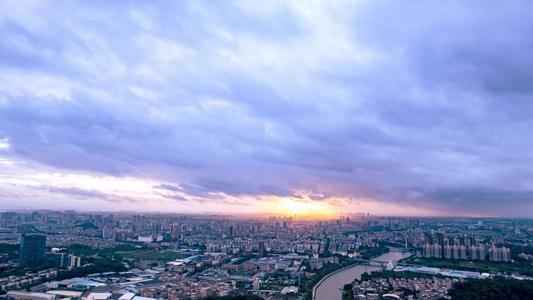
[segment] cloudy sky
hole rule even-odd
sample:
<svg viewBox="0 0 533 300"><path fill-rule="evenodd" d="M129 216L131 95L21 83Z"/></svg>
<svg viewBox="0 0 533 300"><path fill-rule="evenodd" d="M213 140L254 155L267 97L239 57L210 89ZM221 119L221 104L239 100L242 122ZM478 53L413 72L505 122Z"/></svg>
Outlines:
<svg viewBox="0 0 533 300"><path fill-rule="evenodd" d="M0 210L42 208L89 210L139 210L183 212L212 212L303 211L310 209L390 215L452 215L533 217L533 4L529 1L408 1L346 1L41 1L0 1Z"/></svg>

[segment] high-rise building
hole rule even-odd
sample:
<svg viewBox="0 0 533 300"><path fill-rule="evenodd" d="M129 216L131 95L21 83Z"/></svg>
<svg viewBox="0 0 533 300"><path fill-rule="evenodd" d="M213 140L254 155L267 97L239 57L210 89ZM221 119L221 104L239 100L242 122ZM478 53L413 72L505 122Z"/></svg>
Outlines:
<svg viewBox="0 0 533 300"><path fill-rule="evenodd" d="M433 246L433 257L438 258L442 258L442 247L437 243L436 242Z"/></svg>
<svg viewBox="0 0 533 300"><path fill-rule="evenodd" d="M46 253L45 255L45 259L48 263L49 261L53 266L57 268L64 267L65 263L65 259L66 255L65 253Z"/></svg>
<svg viewBox="0 0 533 300"><path fill-rule="evenodd" d="M264 242L263 241L259 241L258 250L258 258L261 258L266 257L266 250L264 244Z"/></svg>
<svg viewBox="0 0 533 300"><path fill-rule="evenodd" d="M467 248L464 246L460 246L459 249L460 259L465 260L467 259Z"/></svg>
<svg viewBox="0 0 533 300"><path fill-rule="evenodd" d="M459 250L460 250L458 245L457 244L452 247L453 254L453 258L456 259L460 259Z"/></svg>
<svg viewBox="0 0 533 300"><path fill-rule="evenodd" d="M425 237L425 241L424 239L425 244L433 245L434 243L433 236L429 234L426 234Z"/></svg>
<svg viewBox="0 0 533 300"><path fill-rule="evenodd" d="M102 215L95 215L94 218L94 222L97 224L101 224L102 222Z"/></svg>
<svg viewBox="0 0 533 300"><path fill-rule="evenodd" d="M490 247L489 252L490 260L493 261L502 261L502 249L500 248L498 248L493 244L491 248Z"/></svg>
<svg viewBox="0 0 533 300"><path fill-rule="evenodd" d="M444 257L447 259L452 259L453 257L453 247L449 245L444 246L445 250L444 251Z"/></svg>
<svg viewBox="0 0 533 300"><path fill-rule="evenodd" d="M170 225L170 234L172 238L174 238L178 236L179 232L179 227L177 223L174 223Z"/></svg>
<svg viewBox="0 0 533 300"><path fill-rule="evenodd" d="M478 259L483 260L487 259L486 258L486 249L485 245L479 245L478 248Z"/></svg>
<svg viewBox="0 0 533 300"><path fill-rule="evenodd" d="M443 255L444 247L444 241L445 239L444 234L443 234L439 232L435 234L435 244L439 245L438 251L436 247L434 250L440 252L435 254L435 257L441 258L445 256Z"/></svg>
<svg viewBox="0 0 533 300"><path fill-rule="evenodd" d="M432 257L432 246L428 243L427 243L423 246L423 250L424 256L425 258L429 258Z"/></svg>
<svg viewBox="0 0 533 300"><path fill-rule="evenodd" d="M479 247L473 246L469 248L470 254L471 259L474 260L479 259L479 255L478 248Z"/></svg>
<svg viewBox="0 0 533 300"><path fill-rule="evenodd" d="M502 249L502 257L501 257L503 262L507 262L511 261L510 249L505 247L500 248Z"/></svg>
<svg viewBox="0 0 533 300"><path fill-rule="evenodd" d="M80 267L81 265L81 259L79 256L75 256L70 254L66 257L65 267L69 268L76 267Z"/></svg>
<svg viewBox="0 0 533 300"><path fill-rule="evenodd" d="M29 235L23 234L21 238L20 248L19 255L19 265L25 265L41 261L44 259L44 255L46 248L46 236L40 235Z"/></svg>

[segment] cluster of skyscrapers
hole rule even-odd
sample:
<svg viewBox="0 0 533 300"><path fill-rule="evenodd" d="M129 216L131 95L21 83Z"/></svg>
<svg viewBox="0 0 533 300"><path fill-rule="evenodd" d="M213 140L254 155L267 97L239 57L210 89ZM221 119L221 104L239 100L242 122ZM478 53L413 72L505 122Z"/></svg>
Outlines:
<svg viewBox="0 0 533 300"><path fill-rule="evenodd" d="M71 254L59 252L54 249L48 253L46 251L46 236L42 235L32 235L22 234L19 255L19 265L23 266L40 263L44 261L52 263L53 266L59 268L65 268L80 267L81 263L80 257Z"/></svg>
<svg viewBox="0 0 533 300"><path fill-rule="evenodd" d="M474 238L445 236L442 234L437 234L435 235L426 235L426 243L423 247L423 256L426 258L438 258L464 260L470 259L473 260L485 260L509 262L511 259L510 249L505 247L496 247L493 243L491 246L484 244L474 245Z"/></svg>

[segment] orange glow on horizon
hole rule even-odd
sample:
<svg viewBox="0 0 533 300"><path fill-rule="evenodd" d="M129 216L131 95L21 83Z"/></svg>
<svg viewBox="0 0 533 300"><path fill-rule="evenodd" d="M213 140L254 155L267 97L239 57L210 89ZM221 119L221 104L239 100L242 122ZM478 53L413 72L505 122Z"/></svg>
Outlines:
<svg viewBox="0 0 533 300"><path fill-rule="evenodd" d="M328 203L309 200L298 200L292 199L284 198L278 200L278 208L282 212L287 214L310 215L327 215L332 214L330 205Z"/></svg>

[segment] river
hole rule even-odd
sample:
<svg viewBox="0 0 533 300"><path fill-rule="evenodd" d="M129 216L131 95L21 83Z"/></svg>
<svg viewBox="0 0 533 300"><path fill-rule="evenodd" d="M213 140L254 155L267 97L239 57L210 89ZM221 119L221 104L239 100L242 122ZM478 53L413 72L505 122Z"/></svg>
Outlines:
<svg viewBox="0 0 533 300"><path fill-rule="evenodd" d="M316 295L315 300L340 300L342 297L342 289L344 285L351 282L355 279L359 279L362 274L366 272L370 273L370 272L381 269L380 267L372 266L356 265L354 266L334 274L326 278L316 289ZM410 253L395 252L391 251L375 258L372 260L383 261L397 260L410 256Z"/></svg>

